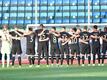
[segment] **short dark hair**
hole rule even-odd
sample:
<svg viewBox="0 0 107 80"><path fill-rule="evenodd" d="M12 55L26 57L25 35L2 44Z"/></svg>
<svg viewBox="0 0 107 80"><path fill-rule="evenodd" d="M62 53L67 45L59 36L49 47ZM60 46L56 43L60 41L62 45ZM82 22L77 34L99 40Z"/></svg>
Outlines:
<svg viewBox="0 0 107 80"><path fill-rule="evenodd" d="M29 27L28 30L33 31L33 28Z"/></svg>
<svg viewBox="0 0 107 80"><path fill-rule="evenodd" d="M46 27L42 24L39 25L43 28Z"/></svg>
<svg viewBox="0 0 107 80"><path fill-rule="evenodd" d="M73 29L76 33L77 29L75 26Z"/></svg>
<svg viewBox="0 0 107 80"><path fill-rule="evenodd" d="M65 27L61 27L65 29L67 28Z"/></svg>
<svg viewBox="0 0 107 80"><path fill-rule="evenodd" d="M84 29L87 30L87 26L84 26Z"/></svg>
<svg viewBox="0 0 107 80"><path fill-rule="evenodd" d="M52 27L52 29L56 30L56 27Z"/></svg>
<svg viewBox="0 0 107 80"><path fill-rule="evenodd" d="M93 28L96 29L99 27L96 25L94 25Z"/></svg>
<svg viewBox="0 0 107 80"><path fill-rule="evenodd" d="M107 31L107 27L104 27L104 31Z"/></svg>

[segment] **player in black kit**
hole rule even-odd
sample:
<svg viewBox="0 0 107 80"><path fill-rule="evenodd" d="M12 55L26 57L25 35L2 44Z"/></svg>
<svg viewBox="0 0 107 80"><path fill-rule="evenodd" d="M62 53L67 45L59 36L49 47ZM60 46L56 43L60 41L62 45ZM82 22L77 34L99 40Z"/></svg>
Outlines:
<svg viewBox="0 0 107 80"><path fill-rule="evenodd" d="M16 39L12 39L12 52L11 50L12 54L12 67L14 67L15 55L18 54L19 67L21 67L21 52L22 54L21 44L20 39L21 41L21 37L23 34L23 32L19 31L17 26L15 24L14 29L15 30L10 32L11 36L16 37Z"/></svg>
<svg viewBox="0 0 107 80"><path fill-rule="evenodd" d="M35 57L35 33L34 33L32 28L30 26L28 29L28 32L24 33L25 38L26 36L27 42L27 47L26 52L28 56L29 63L29 67L33 67L31 66L34 65Z"/></svg>
<svg viewBox="0 0 107 80"><path fill-rule="evenodd" d="M49 54L48 53L48 49L49 35L49 31L47 30L45 30L44 26L42 24L38 27L40 27L40 29L36 30L36 32L38 39L38 51L37 49L38 55L38 66L37 66L38 68L40 64L41 54L44 53L45 53L47 66L47 68L49 64L48 59Z"/></svg>
<svg viewBox="0 0 107 80"><path fill-rule="evenodd" d="M70 42L69 46L71 51L71 64L73 64L74 56L75 52L76 54L76 56L78 61L78 65L80 65L80 55L79 42L79 33L78 35L77 30L78 29L74 28L72 30L71 38L70 36L70 41L68 42Z"/></svg>
<svg viewBox="0 0 107 80"><path fill-rule="evenodd" d="M90 41L89 43L90 39L90 34L87 30L87 26L85 26L83 30L84 31L80 33L80 39L79 37L80 47L80 51L82 55L82 66L84 66L85 57L85 53L88 57L88 66L90 66L91 55L90 54Z"/></svg>
<svg viewBox="0 0 107 80"><path fill-rule="evenodd" d="M96 29L98 28L97 25L94 25L93 28L93 32L91 33L92 43L92 47L93 61L93 66L95 66L96 54L98 57L98 66L100 66L100 34L98 30Z"/></svg>
<svg viewBox="0 0 107 80"><path fill-rule="evenodd" d="M61 66L63 64L64 56L64 52L66 55L67 65L69 65L69 47L68 43L70 39L70 34L66 32L66 28L64 27L63 26L61 33L60 31L60 36L61 48Z"/></svg>
<svg viewBox="0 0 107 80"><path fill-rule="evenodd" d="M102 32L101 33L101 38L103 42L102 43L102 66L104 66L104 61L107 49L107 27L104 27L104 31Z"/></svg>
<svg viewBox="0 0 107 80"><path fill-rule="evenodd" d="M51 55L51 61L53 66L54 61L54 57L56 57L56 62L58 66L59 60L59 52L60 54L59 49L58 39L60 35L57 31L56 33L56 27L52 27L49 33L49 36L51 48L50 50L52 51L50 51Z"/></svg>

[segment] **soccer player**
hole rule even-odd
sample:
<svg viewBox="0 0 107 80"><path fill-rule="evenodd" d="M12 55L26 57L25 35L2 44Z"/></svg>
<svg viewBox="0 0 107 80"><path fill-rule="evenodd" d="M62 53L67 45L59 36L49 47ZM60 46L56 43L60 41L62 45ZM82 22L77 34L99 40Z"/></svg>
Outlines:
<svg viewBox="0 0 107 80"><path fill-rule="evenodd" d="M77 28L73 28L72 31L71 38L70 36L70 41L71 45L70 43L69 45L71 52L71 64L73 64L74 56L75 52L76 54L76 56L78 60L78 65L80 65L80 55L79 42L79 33L77 33Z"/></svg>
<svg viewBox="0 0 107 80"><path fill-rule="evenodd" d="M107 27L104 27L104 31L102 32L101 33L101 38L103 42L102 43L102 66L104 66L104 61L106 53L107 47Z"/></svg>
<svg viewBox="0 0 107 80"><path fill-rule="evenodd" d="M7 56L7 67L9 67L10 56L11 48L11 37L9 33L8 26L7 25L3 25L3 29L0 34L2 42L1 52L2 54L2 65L3 69L5 65L4 66L5 62L5 53Z"/></svg>
<svg viewBox="0 0 107 80"><path fill-rule="evenodd" d="M22 37L23 33L22 31L19 31L18 26L15 25L14 28L14 30L10 32L10 33L12 37L17 37L14 39L12 39L12 52L11 50L12 54L12 67L14 68L15 55L18 54L19 67L21 67L21 52L22 54L21 44L20 39L21 41L21 35Z"/></svg>
<svg viewBox="0 0 107 80"><path fill-rule="evenodd" d="M69 48L68 41L69 43L70 34L66 32L66 28L64 27L62 27L62 31L60 32L60 36L61 48L61 66L62 66L64 58L64 54L65 52L67 63L68 66L69 64Z"/></svg>
<svg viewBox="0 0 107 80"><path fill-rule="evenodd" d="M28 56L29 63L29 67L33 67L31 66L34 65L35 59L35 36L36 38L34 31L33 33L33 29L30 27L29 27L27 32L24 33L24 37L28 38L27 39L27 47L26 52Z"/></svg>
<svg viewBox="0 0 107 80"><path fill-rule="evenodd" d="M41 66L40 65L41 54L45 53L46 58L47 68L49 65L48 56L49 56L48 52L48 48L49 38L49 31L45 29L44 25L42 24L41 23L39 27L41 28L37 30L36 29L36 33L38 40L38 51L37 49L38 55L38 66L37 67Z"/></svg>
<svg viewBox="0 0 107 80"><path fill-rule="evenodd" d="M93 32L91 33L92 43L92 47L93 61L93 66L95 66L96 54L98 57L98 66L100 66L100 34L98 30L97 31L98 27L99 26L95 25L93 27Z"/></svg>
<svg viewBox="0 0 107 80"><path fill-rule="evenodd" d="M83 30L84 31L80 33L80 39L79 37L80 47L80 51L82 55L82 66L84 66L85 57L85 53L88 57L88 66L90 66L91 55L90 54L90 41L89 43L90 39L90 34L87 30L87 26L85 26Z"/></svg>
<svg viewBox="0 0 107 80"><path fill-rule="evenodd" d="M58 39L60 35L56 30L56 27L52 27L49 33L49 36L51 48L51 53L50 51L51 55L51 61L53 66L54 60L55 55L56 57L56 62L58 66L59 60L59 56L60 56L59 52L60 54L59 49Z"/></svg>

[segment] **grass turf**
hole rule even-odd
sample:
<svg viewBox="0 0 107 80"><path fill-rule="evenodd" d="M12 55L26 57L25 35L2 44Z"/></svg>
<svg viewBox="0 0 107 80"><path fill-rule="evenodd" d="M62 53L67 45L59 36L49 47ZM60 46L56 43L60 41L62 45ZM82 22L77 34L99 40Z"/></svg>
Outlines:
<svg viewBox="0 0 107 80"><path fill-rule="evenodd" d="M0 80L107 80L107 65L103 66L89 66L91 67L87 66L83 67L75 65L67 67L65 64L63 67L57 67L54 65L55 66L46 67L46 65L41 65L41 67L37 68L38 67L34 66L31 68L28 67L28 65L23 65L22 68L18 68L18 66L15 66L15 68L10 68L12 67L6 68L0 68Z"/></svg>

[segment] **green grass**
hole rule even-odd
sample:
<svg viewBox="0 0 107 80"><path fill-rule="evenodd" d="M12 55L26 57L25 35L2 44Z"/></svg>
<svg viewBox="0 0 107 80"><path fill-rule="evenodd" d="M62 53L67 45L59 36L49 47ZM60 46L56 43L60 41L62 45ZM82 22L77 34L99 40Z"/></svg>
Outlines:
<svg viewBox="0 0 107 80"><path fill-rule="evenodd" d="M91 66L89 67L87 66L83 67L75 65L67 67L66 66L65 64L63 67L56 67L55 64L52 68L52 66L48 67L45 66L47 65L41 65L41 67L37 68L38 67L34 66L31 68L28 67L28 65L23 65L22 68L18 68L18 67L17 65L14 69L10 67L11 68L0 68L0 80L107 80L107 65L103 66L93 66L95 67Z"/></svg>

